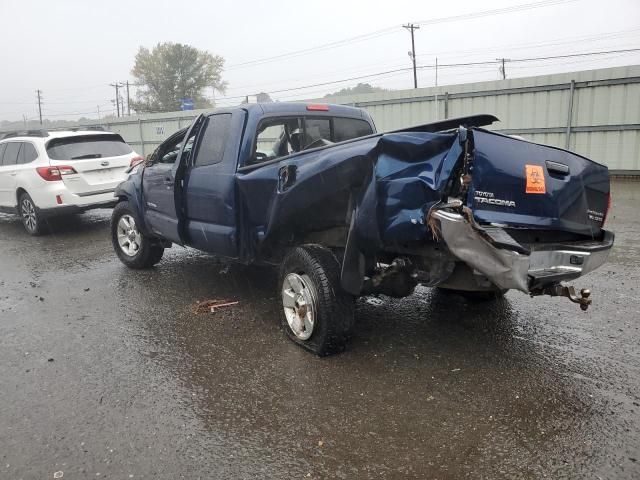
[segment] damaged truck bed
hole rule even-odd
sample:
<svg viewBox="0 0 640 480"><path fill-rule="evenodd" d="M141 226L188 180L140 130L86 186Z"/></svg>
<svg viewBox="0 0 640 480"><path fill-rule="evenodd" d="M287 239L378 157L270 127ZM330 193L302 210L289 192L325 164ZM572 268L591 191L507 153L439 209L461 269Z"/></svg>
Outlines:
<svg viewBox="0 0 640 480"><path fill-rule="evenodd" d="M482 129L498 120L490 114L454 119L377 135L371 119L363 110L340 106L292 104L259 104L218 111L195 120L191 126L166 140L115 192L121 201L112 215L113 248L125 264L138 269L159 262L163 249L178 242L237 262L279 264L284 331L297 343L320 355L342 350L353 326L353 303L357 296L380 293L400 297L409 295L418 284L454 291L472 299L495 298L511 288L533 295L566 296L586 310L591 301L589 290L579 292L562 283L590 272L605 261L613 243L613 234L602 229L610 204L608 168L570 152Z"/></svg>

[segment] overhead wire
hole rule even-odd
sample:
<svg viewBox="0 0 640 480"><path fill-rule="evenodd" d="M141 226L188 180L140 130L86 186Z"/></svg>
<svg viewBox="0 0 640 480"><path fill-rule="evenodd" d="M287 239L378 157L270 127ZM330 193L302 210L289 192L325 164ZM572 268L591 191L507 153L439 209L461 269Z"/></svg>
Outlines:
<svg viewBox="0 0 640 480"><path fill-rule="evenodd" d="M394 33L401 33L400 25L395 25L386 28L344 39L302 49L262 58L245 61L229 65L226 70L232 70L249 66L258 65L275 61L279 61L318 51L328 50ZM421 25L426 25L473 19L494 15L498 15L574 2L581 0L543 0L541 1L488 10L480 11L421 21L413 23Z"/></svg>

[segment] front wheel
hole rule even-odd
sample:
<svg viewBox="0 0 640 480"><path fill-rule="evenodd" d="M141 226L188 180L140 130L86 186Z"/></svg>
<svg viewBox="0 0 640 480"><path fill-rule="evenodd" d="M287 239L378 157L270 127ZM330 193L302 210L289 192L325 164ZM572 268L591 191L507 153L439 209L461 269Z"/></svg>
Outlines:
<svg viewBox="0 0 640 480"><path fill-rule="evenodd" d="M113 247L117 255L122 262L130 268L139 269L149 268L158 263L163 256L164 248L160 243L143 234L139 229L136 216L126 201L117 204L112 213L111 226L111 234Z"/></svg>
<svg viewBox="0 0 640 480"><path fill-rule="evenodd" d="M354 322L355 298L343 290L340 285L340 264L331 251L318 245L304 245L293 249L285 258L282 265L280 278L281 294L283 307L282 324L289 338L302 347L320 356L332 354L344 350Z"/></svg>

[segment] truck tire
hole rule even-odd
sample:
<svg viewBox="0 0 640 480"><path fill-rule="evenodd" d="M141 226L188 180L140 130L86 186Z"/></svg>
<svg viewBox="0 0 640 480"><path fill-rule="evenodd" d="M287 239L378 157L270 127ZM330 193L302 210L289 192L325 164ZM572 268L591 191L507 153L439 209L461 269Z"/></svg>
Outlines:
<svg viewBox="0 0 640 480"><path fill-rule="evenodd" d="M33 236L38 236L44 233L45 224L38 211L38 209L34 202L28 193L24 192L19 196L18 212L21 218L24 227L27 232L28 233Z"/></svg>
<svg viewBox="0 0 640 480"><path fill-rule="evenodd" d="M470 302L477 303L493 301L503 298L508 289L501 290L479 291L475 291L459 290L437 287L437 290L444 295L457 295L461 296Z"/></svg>
<svg viewBox="0 0 640 480"><path fill-rule="evenodd" d="M157 240L150 238L142 233L137 226L139 224L138 217L129 206L127 200L117 204L112 212L111 225L111 237L114 250L121 261L127 266L134 269L142 269L149 268L158 263L161 259L164 252L164 248Z"/></svg>
<svg viewBox="0 0 640 480"><path fill-rule="evenodd" d="M283 305L282 325L289 338L299 345L319 356L329 355L344 350L352 329L354 321L355 297L342 290L340 283L340 263L331 251L318 245L303 245L290 251L283 261L280 274L280 293Z"/></svg>

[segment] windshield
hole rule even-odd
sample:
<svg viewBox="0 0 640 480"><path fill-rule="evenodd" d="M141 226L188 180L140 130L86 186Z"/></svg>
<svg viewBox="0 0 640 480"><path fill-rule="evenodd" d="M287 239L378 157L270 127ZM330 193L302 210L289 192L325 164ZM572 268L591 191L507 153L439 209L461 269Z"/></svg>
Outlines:
<svg viewBox="0 0 640 480"><path fill-rule="evenodd" d="M75 136L64 138L56 138L51 140L47 146L47 152L51 160L72 160L91 159L126 155L132 152L131 147L124 141L120 135L114 134L107 135L102 134L98 135Z"/></svg>

